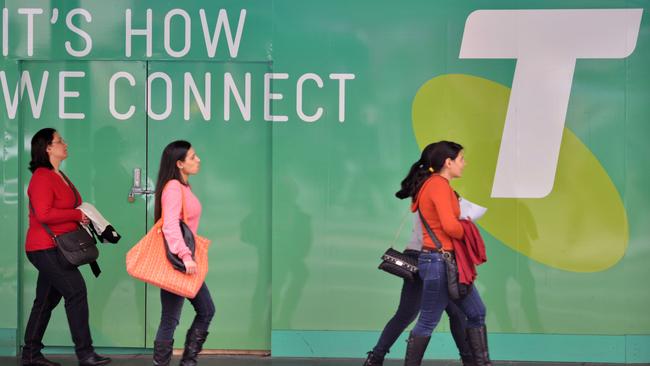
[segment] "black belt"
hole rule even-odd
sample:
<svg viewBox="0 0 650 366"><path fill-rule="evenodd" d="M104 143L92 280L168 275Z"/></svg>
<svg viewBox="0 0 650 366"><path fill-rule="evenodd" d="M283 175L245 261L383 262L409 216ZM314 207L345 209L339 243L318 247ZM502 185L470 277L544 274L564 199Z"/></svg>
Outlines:
<svg viewBox="0 0 650 366"><path fill-rule="evenodd" d="M443 252L443 251L436 249L427 249L423 248L421 251L421 252L426 253L438 253L442 254Z"/></svg>
<svg viewBox="0 0 650 366"><path fill-rule="evenodd" d="M431 254L436 253L441 255L445 258L453 258L453 252L446 251L435 249L425 249L423 248L421 252L424 253L429 253Z"/></svg>

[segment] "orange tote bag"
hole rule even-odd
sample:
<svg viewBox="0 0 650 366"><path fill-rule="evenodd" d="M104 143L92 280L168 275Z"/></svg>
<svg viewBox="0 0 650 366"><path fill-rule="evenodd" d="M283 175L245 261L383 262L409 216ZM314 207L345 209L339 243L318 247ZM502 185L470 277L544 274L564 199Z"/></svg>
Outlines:
<svg viewBox="0 0 650 366"><path fill-rule="evenodd" d="M172 293L188 298L194 298L204 282L208 271L208 250L211 240L195 234L195 250L194 259L197 264L197 272L191 275L174 269L166 256L166 251L162 229L163 221L162 216L147 234L134 246L130 249L126 256L126 267L128 274L137 279L161 288ZM184 197L182 210L185 221Z"/></svg>

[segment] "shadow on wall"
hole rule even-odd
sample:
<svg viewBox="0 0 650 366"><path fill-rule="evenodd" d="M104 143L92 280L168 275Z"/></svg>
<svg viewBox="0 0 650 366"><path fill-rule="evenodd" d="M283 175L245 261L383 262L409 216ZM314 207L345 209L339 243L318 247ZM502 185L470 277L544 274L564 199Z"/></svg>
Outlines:
<svg viewBox="0 0 650 366"><path fill-rule="evenodd" d="M310 275L306 260L313 243L312 220L310 215L303 211L297 202L300 191L299 186L294 179L285 175L281 178L279 183L283 190L291 193L281 195L287 199L282 201L284 215L280 217L274 217L274 227L277 231L274 237L291 239L273 243L275 255L279 255L283 257L279 266L274 268L272 280L277 287L272 316L273 322L291 328L292 321Z"/></svg>

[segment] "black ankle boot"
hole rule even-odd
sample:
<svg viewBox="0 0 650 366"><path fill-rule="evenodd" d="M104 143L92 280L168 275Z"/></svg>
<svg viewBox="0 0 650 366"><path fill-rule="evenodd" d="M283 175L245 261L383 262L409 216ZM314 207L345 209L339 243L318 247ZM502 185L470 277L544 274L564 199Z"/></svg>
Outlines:
<svg viewBox="0 0 650 366"><path fill-rule="evenodd" d="M416 336L411 333L407 341L407 346L405 358L404 366L420 366L425 352L428 344L430 340L430 336Z"/></svg>
<svg viewBox="0 0 650 366"><path fill-rule="evenodd" d="M200 352L205 341L209 333L207 331L190 328L188 331L185 343L185 346L182 358L179 366L197 366L197 357Z"/></svg>
<svg viewBox="0 0 650 366"><path fill-rule="evenodd" d="M367 357L363 365L364 366L383 366L384 356L381 355L373 351L369 351L371 352L367 352Z"/></svg>
<svg viewBox="0 0 650 366"><path fill-rule="evenodd" d="M478 328L467 328L467 335L468 341L472 350L474 361L474 365L479 366L492 366L489 354L487 339L487 333L486 328L487 327L483 326Z"/></svg>
<svg viewBox="0 0 650 366"><path fill-rule="evenodd" d="M98 366L105 365L111 362L111 358L99 355L95 353L90 356L84 359L79 361L79 366Z"/></svg>
<svg viewBox="0 0 650 366"><path fill-rule="evenodd" d="M171 360L173 349L173 339L168 341L154 341L153 366L169 366Z"/></svg>

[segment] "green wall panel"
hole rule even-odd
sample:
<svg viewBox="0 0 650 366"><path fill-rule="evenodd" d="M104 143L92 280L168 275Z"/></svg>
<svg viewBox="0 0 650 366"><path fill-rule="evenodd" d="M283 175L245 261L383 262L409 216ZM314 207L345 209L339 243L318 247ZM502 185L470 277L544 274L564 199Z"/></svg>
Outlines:
<svg viewBox="0 0 650 366"><path fill-rule="evenodd" d="M19 140L18 127L15 122L8 119L4 113L0 113L0 212L0 230L3 240L3 254L0 258L0 310L0 328L4 331L0 331L0 353L5 354L15 352L15 345L16 331L20 324L17 315L18 310L19 276L19 249L15 244L18 240L18 204L20 191L17 177L19 156L18 144ZM18 77L18 71L19 67L17 62L8 60L1 60L0 66L5 73L7 80L15 81Z"/></svg>
<svg viewBox="0 0 650 366"><path fill-rule="evenodd" d="M341 125L327 111L322 123L308 125L291 116L286 126L274 128L273 285L273 330L319 330L338 331L379 330L393 313L398 299L399 281L375 270L380 255L391 242L407 209L407 203L396 200L392 194L425 143L453 136L465 136L467 173L490 170L485 151L499 145L499 139L483 141L480 128L497 108L505 111L505 104L489 104L493 96L474 89L465 90L464 100L444 98L456 90L441 89L441 99L427 102L442 109L438 120L421 121L439 132L426 140L418 129L416 97L424 83L438 76L457 74L475 76L510 88L515 67L515 60L467 60L458 58L466 18L475 9L548 9L577 7L574 3L491 1L417 2L401 7L373 6L372 18L366 15L367 3L275 1L274 18L290 12L305 14L274 25L274 69L309 71L332 70L356 73L357 78L348 84L348 119ZM605 228L588 221L591 212L569 200L543 215L565 215L570 229L556 233L530 227L541 224L542 217L532 217L513 201L511 211L515 220L499 223L502 234L518 239L513 243L504 243L484 227L489 260L479 271L478 287L488 306L488 327L495 333L588 334L649 334L650 320L641 310L650 299L643 282L648 269L637 264L648 257L646 208L650 200L646 190L647 170L641 167L648 152L641 141L647 138L647 96L649 51L647 2L593 2L578 7L598 8L645 8L635 52L624 60L578 60L565 125L593 155L613 184L628 221L629 240L624 258L607 270L584 273L553 268L520 253L522 248L541 242L551 234L567 245L582 239L572 234L586 230L595 233L593 257L603 255L597 246L608 253ZM492 180L459 180L456 189L490 208L488 215L499 211L500 200L471 194L491 189ZM564 170L566 183L581 187L594 186L590 172ZM302 216L298 237L293 237L296 227L280 219L291 215ZM291 97L276 104L276 110L288 112L293 105ZM293 283L281 272L294 270L305 274ZM567 163L580 165L584 162L562 149ZM411 231L406 228L399 237L398 246L404 245ZM277 83L277 89L289 94L292 84ZM289 247L300 248L301 254L283 255ZM295 311L283 316L280 309L288 305ZM282 184L291 178L298 190ZM321 102L335 99L323 91ZM464 114L474 120L460 120L455 116ZM322 35L327 33L327 43L321 44ZM532 251L544 251L539 243ZM308 226L311 235L301 234Z"/></svg>

